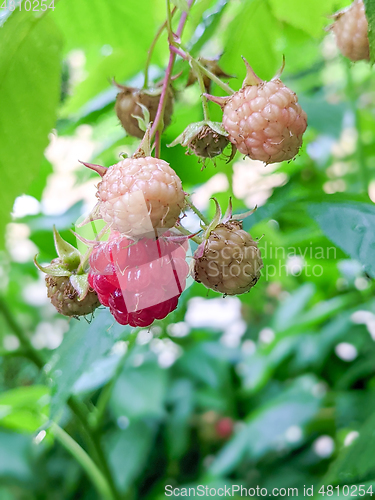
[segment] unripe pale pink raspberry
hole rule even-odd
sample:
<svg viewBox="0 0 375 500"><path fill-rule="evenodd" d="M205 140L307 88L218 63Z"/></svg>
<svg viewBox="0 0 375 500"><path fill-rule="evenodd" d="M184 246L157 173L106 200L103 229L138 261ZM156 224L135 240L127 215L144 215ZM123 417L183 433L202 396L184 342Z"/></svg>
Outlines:
<svg viewBox="0 0 375 500"><path fill-rule="evenodd" d="M248 72L242 88L227 98L207 97L223 106L223 125L229 135L229 139L240 152L255 160L263 161L267 164L289 160L297 154L302 144L302 138L307 126L307 116L299 104L296 94L282 83L278 76L268 82L261 80L253 71L246 61Z"/></svg>
<svg viewBox="0 0 375 500"><path fill-rule="evenodd" d="M368 32L368 24L365 13L365 7L362 0L355 0L350 7L337 12L334 16L335 21L330 28L335 33L337 45L343 55L353 61L364 60L370 60Z"/></svg>
<svg viewBox="0 0 375 500"><path fill-rule="evenodd" d="M35 257L34 262L37 268L46 274L45 279L47 290L47 295L53 305L60 314L71 317L78 317L84 315L91 314L100 304L98 297L95 291L90 289L88 281L88 274L84 272L83 265L83 258L77 249L69 243L65 241L54 227L53 231L55 247L58 255L51 263L45 266L40 265Z"/></svg>
<svg viewBox="0 0 375 500"><path fill-rule="evenodd" d="M95 291L89 290L86 296L81 300L80 300L77 292L70 282L69 277L62 276L62 277L46 275L45 280L47 288L47 294L51 301L51 302L60 314L67 316L80 316L92 313L100 304L98 297Z"/></svg>
<svg viewBox="0 0 375 500"><path fill-rule="evenodd" d="M173 227L178 219L185 204L185 194L182 188L181 181L177 174L164 160L148 156L139 158L127 158L108 168L103 176L103 180L98 186L97 196L100 201L100 214L106 222L110 223L112 229L131 237L135 237L151 232L155 229L168 229Z"/></svg>
<svg viewBox="0 0 375 500"><path fill-rule="evenodd" d="M195 261L194 263L193 276L195 281L203 283L206 287L227 295L235 295L247 292L256 284L260 277L260 271L263 267L263 263L261 257L257 244L246 231L242 230L242 223L239 221L230 221L228 222L219 224L211 231L208 239L203 243L204 247L203 254L198 250L194 256Z"/></svg>

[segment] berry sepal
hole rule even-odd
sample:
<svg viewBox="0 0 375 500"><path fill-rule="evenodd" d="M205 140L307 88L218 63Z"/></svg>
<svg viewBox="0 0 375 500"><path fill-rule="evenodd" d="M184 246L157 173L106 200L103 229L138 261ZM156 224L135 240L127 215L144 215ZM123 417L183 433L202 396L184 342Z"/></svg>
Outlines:
<svg viewBox="0 0 375 500"><path fill-rule="evenodd" d="M78 301L80 301L84 300L87 295L89 291L90 286L88 282L88 274L84 273L86 274L75 274L77 275L72 274L70 277L70 282L73 287L77 293L78 298L77 296Z"/></svg>
<svg viewBox="0 0 375 500"><path fill-rule="evenodd" d="M53 230L55 248L57 252L58 256L62 261L68 270L76 269L79 265L81 261L81 256L79 251L74 247L63 239L58 232L54 225Z"/></svg>

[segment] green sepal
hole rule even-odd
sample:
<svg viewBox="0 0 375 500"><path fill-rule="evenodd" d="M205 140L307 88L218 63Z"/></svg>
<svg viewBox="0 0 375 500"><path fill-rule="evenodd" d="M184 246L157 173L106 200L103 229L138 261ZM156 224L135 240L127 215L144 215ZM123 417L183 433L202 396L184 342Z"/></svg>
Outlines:
<svg viewBox="0 0 375 500"><path fill-rule="evenodd" d="M41 271L48 275L60 277L69 276L71 275L71 271L63 264L59 263L60 264L51 264L47 266L42 266L36 261L37 256L35 256L34 259L34 263L37 268Z"/></svg>
<svg viewBox="0 0 375 500"><path fill-rule="evenodd" d="M229 221L232 217L233 212L232 201L232 200L230 196L228 205L227 210L223 218L222 223L225 223Z"/></svg>
<svg viewBox="0 0 375 500"><path fill-rule="evenodd" d="M143 139L142 139L138 148L132 157L135 158L142 158L146 157L151 156L151 153L154 146L152 148L151 145L151 134L150 136L151 128L151 124L149 124L145 132Z"/></svg>
<svg viewBox="0 0 375 500"><path fill-rule="evenodd" d="M81 255L79 251L74 247L63 239L58 232L54 225L53 230L55 246L57 253L59 257L63 262L69 270L73 270L77 269L80 264L81 260Z"/></svg>
<svg viewBox="0 0 375 500"><path fill-rule="evenodd" d="M247 217L251 215L257 210L257 206L255 206L255 208L248 211L244 213L238 214L236 214L232 215L231 220L237 220L241 221Z"/></svg>
<svg viewBox="0 0 375 500"><path fill-rule="evenodd" d="M88 275L86 274L82 274L80 275L71 275L70 278L70 282L73 287L77 293L78 295L78 301L82 301L86 296L89 290Z"/></svg>
<svg viewBox="0 0 375 500"><path fill-rule="evenodd" d="M137 105L142 109L143 117L136 115L130 115L138 121L138 126L141 130L145 132L150 123L150 114L148 108L144 105L137 101Z"/></svg>
<svg viewBox="0 0 375 500"><path fill-rule="evenodd" d="M218 134L223 136L228 138L229 134L225 129L222 123L221 122L217 122L207 121L206 124L207 125Z"/></svg>
<svg viewBox="0 0 375 500"><path fill-rule="evenodd" d="M216 208L216 210L215 215L213 219L210 223L206 230L204 235L204 239L208 239L210 235L211 231L213 231L217 226L220 222L222 215L221 209L219 204L215 197L211 199L215 202Z"/></svg>
<svg viewBox="0 0 375 500"><path fill-rule="evenodd" d="M191 142L199 133L205 126L208 126L216 133L225 137L229 135L226 131L223 126L220 122L204 121L189 124L184 131L171 143L166 147L173 147L180 143L183 147L187 147Z"/></svg>

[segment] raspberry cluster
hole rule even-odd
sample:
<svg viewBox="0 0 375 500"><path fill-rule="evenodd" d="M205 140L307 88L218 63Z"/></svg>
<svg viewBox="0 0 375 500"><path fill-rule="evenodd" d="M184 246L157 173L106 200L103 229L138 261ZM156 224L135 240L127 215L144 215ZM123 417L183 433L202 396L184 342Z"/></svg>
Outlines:
<svg viewBox="0 0 375 500"><path fill-rule="evenodd" d="M96 292L100 301L104 306L109 307L112 314L118 323L135 327L147 327L155 320L164 318L177 307L178 300L185 287L189 269L185 259L188 246L186 238L183 242L168 234L158 238L142 238L136 242L115 231L107 242L102 242L95 246L90 258L90 271L88 277L89 284Z"/></svg>

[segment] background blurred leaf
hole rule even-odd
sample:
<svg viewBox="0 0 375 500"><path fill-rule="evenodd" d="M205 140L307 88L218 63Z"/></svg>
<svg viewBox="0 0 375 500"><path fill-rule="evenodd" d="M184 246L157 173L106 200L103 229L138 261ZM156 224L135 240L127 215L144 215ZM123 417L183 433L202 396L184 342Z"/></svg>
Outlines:
<svg viewBox="0 0 375 500"><path fill-rule="evenodd" d="M154 426L140 421L129 424L131 425L125 430L118 430L112 433L108 439L109 462L114 473L116 483L121 491L126 491L135 479L139 476L143 469L153 441L154 431Z"/></svg>
<svg viewBox="0 0 375 500"><path fill-rule="evenodd" d="M49 405L50 400L49 391L46 386L39 385L35 385L30 387L21 387L5 392L0 395L0 426L23 432L34 432L45 423L48 415Z"/></svg>
<svg viewBox="0 0 375 500"><path fill-rule="evenodd" d="M164 415L164 402L166 387L166 373L154 361L148 361L140 366L132 366L132 360L134 357L129 359L115 385L112 395L110 405L112 411L116 418L125 416L131 420L147 417L154 417L159 418Z"/></svg>
<svg viewBox="0 0 375 500"><path fill-rule="evenodd" d="M274 13L277 18L288 23L297 28L304 30L312 36L322 38L324 34L323 28L327 23L327 17L337 5L336 0L316 0L312 3L306 2L301 2L298 0L269 0Z"/></svg>
<svg viewBox="0 0 375 500"><path fill-rule="evenodd" d="M88 370L95 361L111 348L120 333L126 331L126 327L123 327L114 322L113 318L107 309L103 310L97 310L95 313L95 321L88 323L83 320L74 322L69 331L65 334L63 342L55 352L50 369L49 374L53 379L51 409L51 418L55 418L66 402L72 392L74 385L82 374Z"/></svg>
<svg viewBox="0 0 375 500"><path fill-rule="evenodd" d="M309 211L312 216L320 226L325 234L338 246L351 257L360 261L364 266L368 273L375 277L375 264L374 260L375 238L373 228L375 224L375 208L372 204L356 203L319 203L319 204L309 204Z"/></svg>
<svg viewBox="0 0 375 500"><path fill-rule="evenodd" d="M323 480L323 484L352 484L361 481L365 481L374 477L375 469L375 456L373 453L375 442L374 428L375 422L375 414L373 414L362 427L359 432L359 437L348 447L342 449L337 459L332 465Z"/></svg>
<svg viewBox="0 0 375 500"><path fill-rule="evenodd" d="M260 77L265 80L271 79L275 74L282 61L281 53L276 52L274 41L279 33L279 26L269 6L268 2L261 0L253 0L243 4L237 15L229 27L226 33L227 38L225 44L225 50L221 61L225 71L237 77L236 88L240 87L246 73L245 65L238 54L242 54ZM251 26L249 26L249 20L251 20Z"/></svg>
<svg viewBox="0 0 375 500"><path fill-rule="evenodd" d="M166 426L168 449L169 456L172 460L181 458L187 450L189 443L189 436L190 432L189 425L189 421L194 409L194 397L193 386L190 380L186 379L179 379L174 382L168 394L168 403L173 405L173 408L169 415Z"/></svg>
<svg viewBox="0 0 375 500"><path fill-rule="evenodd" d="M366 11L366 15L368 22L369 26L368 30L368 34L370 46L370 52L371 62L374 63L375 59L375 0L364 0L365 7Z"/></svg>
<svg viewBox="0 0 375 500"><path fill-rule="evenodd" d="M76 112L90 99L94 97L109 86L111 77L121 82L128 79L142 69L146 59L146 55L157 28L164 20L164 2L149 0L138 2L134 0L121 1L115 0L107 4L97 0L69 0L58 3L52 16L63 34L66 41L65 50L81 49L85 50L87 74L83 81L77 85L72 96L68 98L62 110L63 117ZM160 62L159 56L162 45L157 45L154 57L155 63Z"/></svg>
<svg viewBox="0 0 375 500"><path fill-rule="evenodd" d="M5 478L12 478L24 482L31 479L32 473L30 460L31 456L31 437L25 435L0 431L0 448L3 452L0 455L0 477Z"/></svg>
<svg viewBox="0 0 375 500"><path fill-rule="evenodd" d="M275 449L281 445L292 448L298 444L287 443L285 432L292 426L304 427L314 416L318 410L321 403L320 399L312 394L312 388L317 381L312 377L304 377L294 382L292 386L288 388L273 400L248 415L245 428L226 445L222 449L209 469L209 473L213 475L225 475L231 472L243 457L256 462L268 452Z"/></svg>

